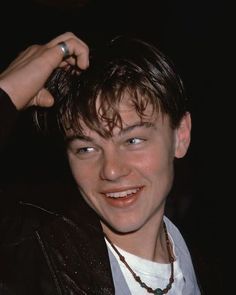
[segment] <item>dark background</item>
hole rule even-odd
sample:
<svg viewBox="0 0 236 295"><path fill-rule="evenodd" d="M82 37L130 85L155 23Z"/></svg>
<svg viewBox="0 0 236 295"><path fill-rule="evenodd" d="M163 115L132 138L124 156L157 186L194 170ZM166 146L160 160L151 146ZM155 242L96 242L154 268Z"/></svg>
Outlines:
<svg viewBox="0 0 236 295"><path fill-rule="evenodd" d="M234 57L232 47L233 39L233 24L228 3L224 1L96 1L89 0L79 1L62 1L24 0L16 2L1 3L0 12L0 30L1 34L0 49L0 67L2 71L18 53L32 43L45 43L57 35L67 31L74 32L91 46L118 34L126 33L144 38L154 43L173 60L184 82L189 97L193 123L192 142L187 156L176 163L176 178L173 193L169 200L167 212L179 226L190 246L205 294L231 294L233 283L229 270L226 271L225 261L230 262L233 255L231 238L233 233L230 227L230 221L233 198L234 154L232 144L234 140L233 119L233 106L234 100L232 68ZM56 200L59 205L65 203L65 193L72 184L66 160L63 156L63 152L57 143L57 139L40 134L34 129L30 110L22 113L7 148L1 156L0 183L1 192L9 189L15 191L19 195L40 203L51 203Z"/></svg>

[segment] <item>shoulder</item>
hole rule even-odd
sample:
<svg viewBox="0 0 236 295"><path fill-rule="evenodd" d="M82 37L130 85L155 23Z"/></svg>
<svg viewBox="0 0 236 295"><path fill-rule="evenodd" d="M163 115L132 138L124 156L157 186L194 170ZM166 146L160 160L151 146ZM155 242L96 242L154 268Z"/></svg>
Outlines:
<svg viewBox="0 0 236 295"><path fill-rule="evenodd" d="M57 213L48 210L35 204L28 203L21 201L8 201L1 206L0 211L0 244L3 245L17 243L26 239L30 238L33 232L44 225L57 217L58 215Z"/></svg>
<svg viewBox="0 0 236 295"><path fill-rule="evenodd" d="M54 189L54 186L50 188L30 188L25 191L23 187L22 192L16 192L17 189L11 190L5 190L4 193L0 193L1 200L0 213L0 244L15 242L31 238L36 231L44 232L51 231L60 229L61 235L63 231L67 232L68 226L76 228L87 233L91 231L93 236L95 230L101 232L101 226L97 214L88 205L79 194L78 192L71 188L61 188L60 192L58 192L59 188Z"/></svg>

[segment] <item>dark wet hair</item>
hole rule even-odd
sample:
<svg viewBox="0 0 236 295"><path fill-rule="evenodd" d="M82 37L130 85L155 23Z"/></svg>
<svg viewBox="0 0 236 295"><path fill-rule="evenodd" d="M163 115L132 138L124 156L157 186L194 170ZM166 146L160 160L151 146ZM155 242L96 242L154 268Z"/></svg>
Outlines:
<svg viewBox="0 0 236 295"><path fill-rule="evenodd" d="M154 112L168 115L173 128L177 127L182 117L187 110L186 99L185 93L182 82L171 61L153 45L141 40L121 36L114 39L104 46L97 48L97 50L92 49L89 68L79 73L75 68L71 66L66 69L56 69L47 82L47 87L55 98L55 105L53 108L53 115L56 119L57 125L65 135L69 130L76 134L84 133L81 122L104 137L110 136L114 127L118 126L122 129L122 121L119 114L119 104L126 93L129 95L131 102L140 118L144 119L146 106L151 104ZM40 124L40 118L38 115L37 119Z"/></svg>

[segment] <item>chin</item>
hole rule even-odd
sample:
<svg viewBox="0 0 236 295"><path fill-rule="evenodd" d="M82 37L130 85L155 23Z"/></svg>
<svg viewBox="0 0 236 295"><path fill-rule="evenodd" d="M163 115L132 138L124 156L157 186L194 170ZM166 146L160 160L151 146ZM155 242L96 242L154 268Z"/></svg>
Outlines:
<svg viewBox="0 0 236 295"><path fill-rule="evenodd" d="M139 230L141 227L140 223L129 222L125 221L127 222L124 224L120 224L120 221L119 224L111 222L112 223L105 222L105 225L112 231L118 234L126 234L133 233Z"/></svg>

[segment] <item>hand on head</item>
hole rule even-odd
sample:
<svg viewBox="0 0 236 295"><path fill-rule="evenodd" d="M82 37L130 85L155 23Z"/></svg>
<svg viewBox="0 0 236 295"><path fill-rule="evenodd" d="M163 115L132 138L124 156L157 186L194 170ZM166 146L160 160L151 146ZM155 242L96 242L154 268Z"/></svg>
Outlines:
<svg viewBox="0 0 236 295"><path fill-rule="evenodd" d="M87 68L89 64L89 50L87 45L80 39L70 32L67 32L58 36L46 44L42 45L32 45L22 52L19 55L0 76L0 88L7 92L17 109L22 109L34 105L45 107L53 106L54 100L52 96L44 87L45 83L55 68L60 67L65 67L69 64L74 65L76 64L82 70Z"/></svg>

